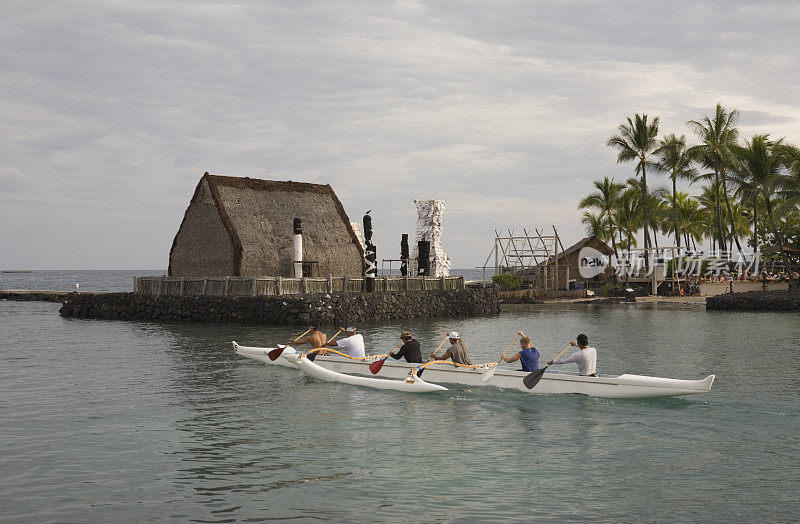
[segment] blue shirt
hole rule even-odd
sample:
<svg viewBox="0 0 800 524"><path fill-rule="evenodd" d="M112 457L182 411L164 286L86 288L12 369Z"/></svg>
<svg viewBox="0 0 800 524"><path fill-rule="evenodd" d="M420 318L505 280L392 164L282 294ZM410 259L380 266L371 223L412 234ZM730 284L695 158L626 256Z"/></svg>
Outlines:
<svg viewBox="0 0 800 524"><path fill-rule="evenodd" d="M526 349L522 349L520 352L520 358L522 365L522 371L532 372L539 369L539 353L537 348L534 347Z"/></svg>

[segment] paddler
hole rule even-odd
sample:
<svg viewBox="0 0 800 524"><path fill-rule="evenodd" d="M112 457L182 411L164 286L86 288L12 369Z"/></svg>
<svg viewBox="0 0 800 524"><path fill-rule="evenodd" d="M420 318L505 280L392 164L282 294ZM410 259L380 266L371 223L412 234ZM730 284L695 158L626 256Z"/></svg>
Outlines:
<svg viewBox="0 0 800 524"><path fill-rule="evenodd" d="M550 365L556 364L577 363L580 376L590 376L597 377L596 368L596 363L597 353L595 348L588 345L588 338L584 333L577 336L577 345L575 341L570 342L571 346L578 346L579 350L568 357L549 361L546 364Z"/></svg>
<svg viewBox="0 0 800 524"><path fill-rule="evenodd" d="M403 331L400 336L403 344L396 353L393 352L388 355L396 360L403 358L409 363L423 363L420 345L419 341L413 338L412 334L407 331Z"/></svg>
<svg viewBox="0 0 800 524"><path fill-rule="evenodd" d="M524 335L521 331L517 331L520 336L520 346L521 350L514 355L507 357L503 354L502 358L505 362L510 363L518 361L521 361L522 371L533 372L539 369L539 357L540 355L538 349L533 346L529 337Z"/></svg>
<svg viewBox="0 0 800 524"><path fill-rule="evenodd" d="M449 341L451 345L440 358L435 355L436 351L432 352L429 358L432 360L446 360L451 358L454 363L468 365L472 365L469 355L467 344L462 340L460 338L458 333L454 331L448 333Z"/></svg>
<svg viewBox="0 0 800 524"><path fill-rule="evenodd" d="M308 343L312 349L317 348L324 348L327 340L327 335L323 332L319 331L316 326L312 325L309 329L308 335L293 342L298 345ZM316 357L317 353L311 353L308 357L312 362ZM324 355L324 352L320 353Z"/></svg>
<svg viewBox="0 0 800 524"><path fill-rule="evenodd" d="M345 330L345 336L337 341L329 342L326 346L331 347L336 346L344 348L344 352L353 357L360 358L365 357L365 346L363 336L357 332L355 326L348 326Z"/></svg>

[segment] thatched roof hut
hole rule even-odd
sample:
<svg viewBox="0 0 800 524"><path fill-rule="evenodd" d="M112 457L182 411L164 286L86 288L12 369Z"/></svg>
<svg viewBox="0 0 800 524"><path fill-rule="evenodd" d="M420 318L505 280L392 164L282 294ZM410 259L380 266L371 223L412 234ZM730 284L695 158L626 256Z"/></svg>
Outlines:
<svg viewBox="0 0 800 524"><path fill-rule="evenodd" d="M301 218L303 227L303 259L316 262L314 272L321 276L344 276L357 277L363 275L363 251L342 205L330 185L264 180L205 174L199 182L172 245L169 261L169 275L177 276L293 276L293 218Z"/></svg>

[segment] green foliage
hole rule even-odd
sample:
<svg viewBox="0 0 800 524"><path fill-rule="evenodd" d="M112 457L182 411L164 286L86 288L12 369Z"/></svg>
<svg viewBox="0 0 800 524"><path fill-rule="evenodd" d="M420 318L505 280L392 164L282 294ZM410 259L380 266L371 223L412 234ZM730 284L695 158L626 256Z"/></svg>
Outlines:
<svg viewBox="0 0 800 524"><path fill-rule="evenodd" d="M625 286L623 282L617 281L618 282L607 281L602 287L600 291L601 295L608 297L620 296L624 296L625 292L624 293Z"/></svg>
<svg viewBox="0 0 800 524"><path fill-rule="evenodd" d="M512 273L501 273L503 274L493 276L492 280L495 284L499 285L502 290L513 290L520 289L523 283L522 279L516 275Z"/></svg>

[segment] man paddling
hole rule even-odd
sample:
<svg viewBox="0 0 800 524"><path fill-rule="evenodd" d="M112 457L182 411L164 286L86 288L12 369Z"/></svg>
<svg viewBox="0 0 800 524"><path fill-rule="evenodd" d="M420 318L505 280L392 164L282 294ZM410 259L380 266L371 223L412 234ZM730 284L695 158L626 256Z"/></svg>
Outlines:
<svg viewBox="0 0 800 524"><path fill-rule="evenodd" d="M578 346L580 350L567 357L549 361L546 363L549 365L558 364L577 363L580 376L591 376L596 377L596 362L597 354L596 349L588 346L588 338L584 333L577 336L577 344L573 341L569 342L571 346Z"/></svg>
<svg viewBox="0 0 800 524"><path fill-rule="evenodd" d="M403 343L402 347L395 353L393 352L388 355L396 360L403 358L409 363L423 363L421 352L420 343L407 331L403 331L400 336Z"/></svg>
<svg viewBox="0 0 800 524"><path fill-rule="evenodd" d="M308 335L293 342L298 345L307 343L310 344L311 348L321 348L326 346L327 336L324 332L319 331L316 326L311 325L309 329ZM308 357L312 362L316 357L316 353L311 353Z"/></svg>
<svg viewBox="0 0 800 524"><path fill-rule="evenodd" d="M472 365L469 355L467 344L459 338L459 334L454 331L448 334L451 345L441 357L437 357L434 352L428 357L432 360L446 360L451 358L454 363L468 365Z"/></svg>
<svg viewBox="0 0 800 524"><path fill-rule="evenodd" d="M521 350L514 355L507 357L504 355L501 357L505 362L510 363L518 361L521 361L522 371L533 372L539 369L539 357L540 355L538 349L533 346L530 338L526 336L520 331L517 332L521 336L520 343Z"/></svg>
<svg viewBox="0 0 800 524"><path fill-rule="evenodd" d="M344 352L353 357L360 358L365 357L365 346L363 336L356 332L356 328L353 326L348 326L345 330L345 337L337 341L329 342L326 346L331 347L336 346L344 348Z"/></svg>

